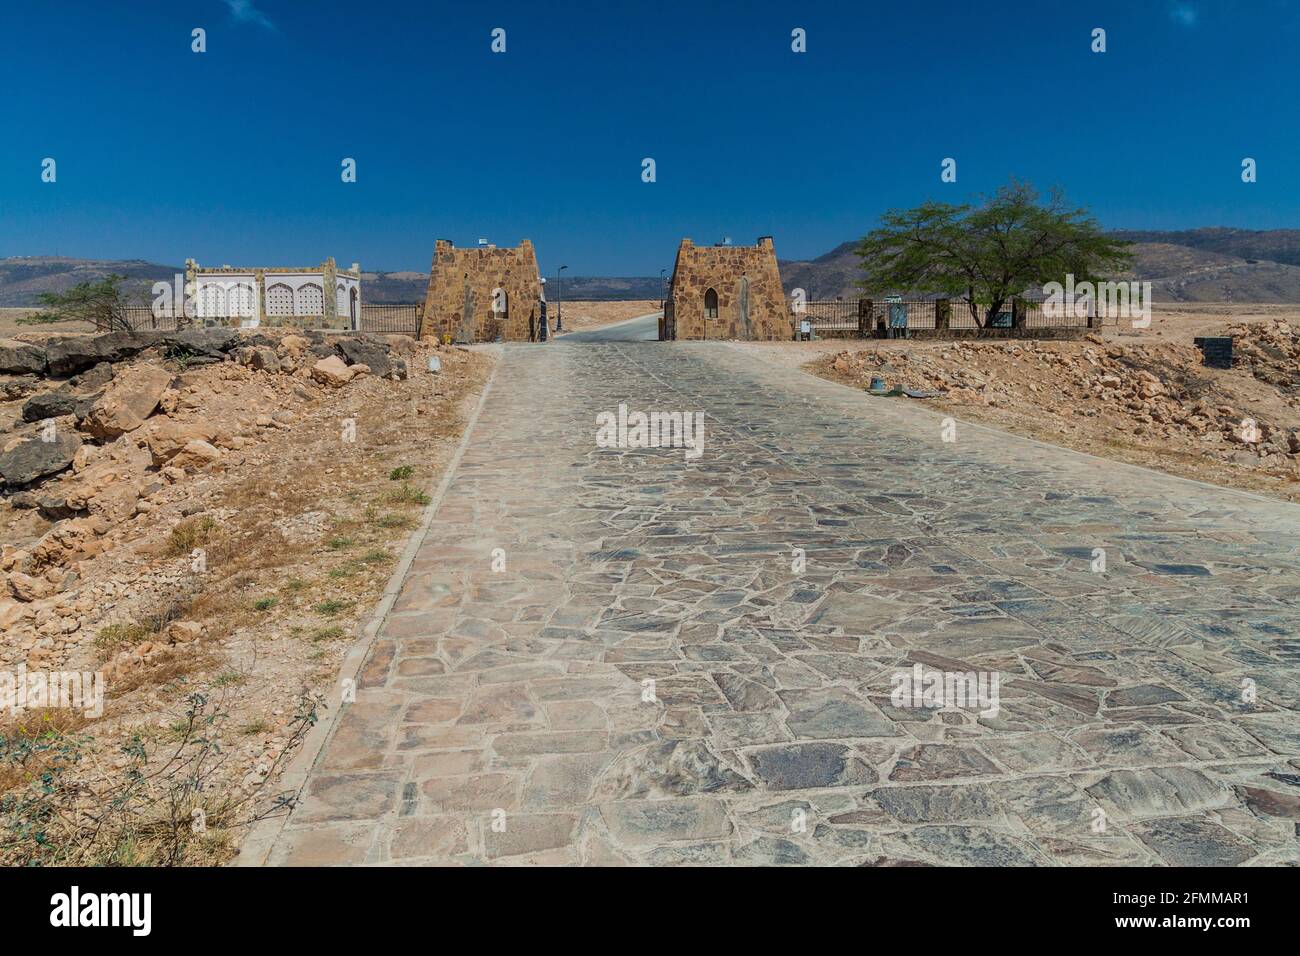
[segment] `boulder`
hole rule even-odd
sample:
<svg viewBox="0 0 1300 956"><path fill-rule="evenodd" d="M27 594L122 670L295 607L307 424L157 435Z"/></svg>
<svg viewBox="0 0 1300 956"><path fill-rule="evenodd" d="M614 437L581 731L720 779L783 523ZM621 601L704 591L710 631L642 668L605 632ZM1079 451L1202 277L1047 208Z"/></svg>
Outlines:
<svg viewBox="0 0 1300 956"><path fill-rule="evenodd" d="M175 457L191 441L213 442L218 430L210 423L202 418L183 422L160 415L149 421L141 432L141 437L148 449L154 466L161 467Z"/></svg>
<svg viewBox="0 0 1300 956"><path fill-rule="evenodd" d="M247 364L255 370L273 373L280 370L280 361L275 351L268 347L256 347L251 351Z"/></svg>
<svg viewBox="0 0 1300 956"><path fill-rule="evenodd" d="M104 362L114 363L125 360L159 343L162 333L152 332L113 332L97 335L71 336L49 343L46 348L48 360L48 373L55 377L71 376Z"/></svg>
<svg viewBox="0 0 1300 956"><path fill-rule="evenodd" d="M32 375L6 376L0 377L0 401L11 401L25 398L45 385L42 378Z"/></svg>
<svg viewBox="0 0 1300 956"><path fill-rule="evenodd" d="M89 514L101 516L114 526L130 518L136 513L137 503L142 495L146 482L144 478L135 477L113 482L86 503Z"/></svg>
<svg viewBox="0 0 1300 956"><path fill-rule="evenodd" d="M312 367L311 374L315 380L331 387L340 387L347 384L355 373L335 354L317 361Z"/></svg>
<svg viewBox="0 0 1300 956"><path fill-rule="evenodd" d="M0 454L0 477L6 487L18 487L32 483L68 468L82 443L80 436L70 429L60 428L54 430L54 441L44 441L40 435L31 435Z"/></svg>
<svg viewBox="0 0 1300 956"><path fill-rule="evenodd" d="M113 366L107 362L102 362L79 374L70 379L68 384L78 389L99 389L108 384L114 376Z"/></svg>
<svg viewBox="0 0 1300 956"><path fill-rule="evenodd" d="M21 604L13 601L0 599L0 631L6 631L16 626L24 615L24 610Z"/></svg>
<svg viewBox="0 0 1300 956"><path fill-rule="evenodd" d="M184 356L191 360L201 360L218 361L224 358L225 354L240 344L240 335L238 330L226 328L192 328L171 332L161 333L160 342L170 356Z"/></svg>
<svg viewBox="0 0 1300 956"><path fill-rule="evenodd" d="M12 596L21 602L27 603L49 597L55 590L55 586L43 578L33 577L23 573L15 571L8 576L8 587Z"/></svg>
<svg viewBox="0 0 1300 956"><path fill-rule="evenodd" d="M36 502L44 514L67 512L78 515L88 512L111 512L115 514L120 510L120 504L106 500L96 505L96 501L115 485L129 480L143 485L146 471L151 462L148 451L129 441L120 441L102 449L94 461L73 462L74 475L66 476L50 489L43 489ZM83 446L83 450L95 446Z"/></svg>
<svg viewBox="0 0 1300 956"><path fill-rule="evenodd" d="M22 408L22 419L26 422L35 422L74 414L79 420L84 417L102 395L102 391L86 395L78 395L67 387L60 388L33 396L26 401Z"/></svg>
<svg viewBox="0 0 1300 956"><path fill-rule="evenodd" d="M17 492L9 497L10 504L17 509L36 510L44 517L54 523L83 513L69 505L65 497L60 494L49 495L37 490Z"/></svg>
<svg viewBox="0 0 1300 956"><path fill-rule="evenodd" d="M365 364L372 373L380 377L387 377L391 371L388 345L379 341L359 336L357 337L341 337L334 342L335 349L349 366Z"/></svg>
<svg viewBox="0 0 1300 956"><path fill-rule="evenodd" d="M145 365L133 368L117 376L101 398L90 408L80 426L84 430L100 439L110 440L138 428L158 406L160 400L172 379L172 374L162 367Z"/></svg>
<svg viewBox="0 0 1300 956"><path fill-rule="evenodd" d="M205 466L221 459L222 452L207 441L199 440L194 440L187 443L171 461L172 466L183 468L196 468Z"/></svg>
<svg viewBox="0 0 1300 956"><path fill-rule="evenodd" d="M280 341L280 351L288 354L295 355L311 348L311 341L302 336L294 334L287 334L282 337Z"/></svg>
<svg viewBox="0 0 1300 956"><path fill-rule="evenodd" d="M219 328L190 328L174 331L112 332L98 335L70 336L47 345L48 373L55 377L69 376L103 363L121 362L155 346L163 348L169 356L182 356L193 362L218 362L240 342L238 330Z"/></svg>
<svg viewBox="0 0 1300 956"><path fill-rule="evenodd" d="M36 506L41 516L52 522L56 522L79 516L84 512L68 504L67 498L56 496L48 496L36 498Z"/></svg>
<svg viewBox="0 0 1300 956"><path fill-rule="evenodd" d="M203 634L203 626L197 622L175 621L169 624L165 632L165 636L169 644L189 643L198 639Z"/></svg>
<svg viewBox="0 0 1300 956"><path fill-rule="evenodd" d="M7 339L0 339L0 373L9 374L43 374L47 366L47 355L45 349L33 344Z"/></svg>

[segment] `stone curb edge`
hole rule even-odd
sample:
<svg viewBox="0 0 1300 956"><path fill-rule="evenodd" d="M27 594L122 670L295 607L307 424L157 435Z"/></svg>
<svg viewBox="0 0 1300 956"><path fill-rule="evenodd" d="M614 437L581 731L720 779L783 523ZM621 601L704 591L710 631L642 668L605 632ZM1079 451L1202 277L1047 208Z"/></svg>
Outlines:
<svg viewBox="0 0 1300 956"><path fill-rule="evenodd" d="M398 564L386 585L378 605L341 662L336 680L356 679L398 595L408 572L450 487L495 380L500 364L500 352L498 348L492 371L466 424L458 444L429 503L423 511L419 527L411 533ZM346 706L342 705L327 710L313 727L281 776L278 792L292 792L295 802L300 797L310 772L331 737ZM264 866L291 812L263 819L254 825L240 845L238 856L229 866Z"/></svg>

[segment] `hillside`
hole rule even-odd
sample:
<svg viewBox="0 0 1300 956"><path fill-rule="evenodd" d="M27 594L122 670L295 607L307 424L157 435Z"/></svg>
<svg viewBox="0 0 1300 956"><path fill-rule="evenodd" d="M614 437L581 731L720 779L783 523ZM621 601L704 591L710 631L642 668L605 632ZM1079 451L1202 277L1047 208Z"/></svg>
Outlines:
<svg viewBox="0 0 1300 956"><path fill-rule="evenodd" d="M1115 236L1137 243L1153 243L1172 244L1206 252L1248 260L1268 261L1300 266L1300 229L1262 230L1250 230L1220 227L1166 232L1158 231L1115 231Z"/></svg>
<svg viewBox="0 0 1300 956"><path fill-rule="evenodd" d="M127 276L127 290L141 299L148 294L154 282L161 281L172 282L175 274L184 269L138 260L115 260L81 259L47 256L0 258L0 307L30 306L38 304L37 297L41 292L66 290L82 282L99 280L112 273Z"/></svg>

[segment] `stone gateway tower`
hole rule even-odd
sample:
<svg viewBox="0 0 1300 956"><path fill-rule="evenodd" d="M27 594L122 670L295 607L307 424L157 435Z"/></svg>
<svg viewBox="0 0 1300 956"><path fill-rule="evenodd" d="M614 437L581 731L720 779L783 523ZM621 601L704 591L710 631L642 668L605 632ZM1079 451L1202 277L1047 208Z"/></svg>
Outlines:
<svg viewBox="0 0 1300 956"><path fill-rule="evenodd" d="M458 249L448 240L436 240L420 335L466 343L495 341L499 335L504 341L534 341L539 335L541 282L535 253L530 240L524 239L517 248L498 248L492 245Z"/></svg>
<svg viewBox="0 0 1300 956"><path fill-rule="evenodd" d="M753 248L725 245L698 247L688 238L682 240L677 254L659 339L701 340L712 339L750 340L791 340L794 335L793 316L785 300L772 238L762 236Z"/></svg>

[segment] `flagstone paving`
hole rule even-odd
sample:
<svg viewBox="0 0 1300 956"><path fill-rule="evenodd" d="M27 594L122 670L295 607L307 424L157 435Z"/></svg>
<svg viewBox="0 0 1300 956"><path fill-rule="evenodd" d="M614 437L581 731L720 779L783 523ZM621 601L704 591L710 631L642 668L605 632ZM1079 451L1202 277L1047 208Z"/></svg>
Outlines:
<svg viewBox="0 0 1300 956"><path fill-rule="evenodd" d="M1300 508L1171 478L958 423L955 442L943 442L941 418L915 403L871 397L765 362L752 351L717 343L559 343L508 347L465 455L341 717L271 854L270 863L1222 865L1300 863ZM595 417L625 402L632 409L704 412L704 454L690 461L681 449L597 448ZM998 709L901 707L890 692L914 668L999 676Z"/></svg>

